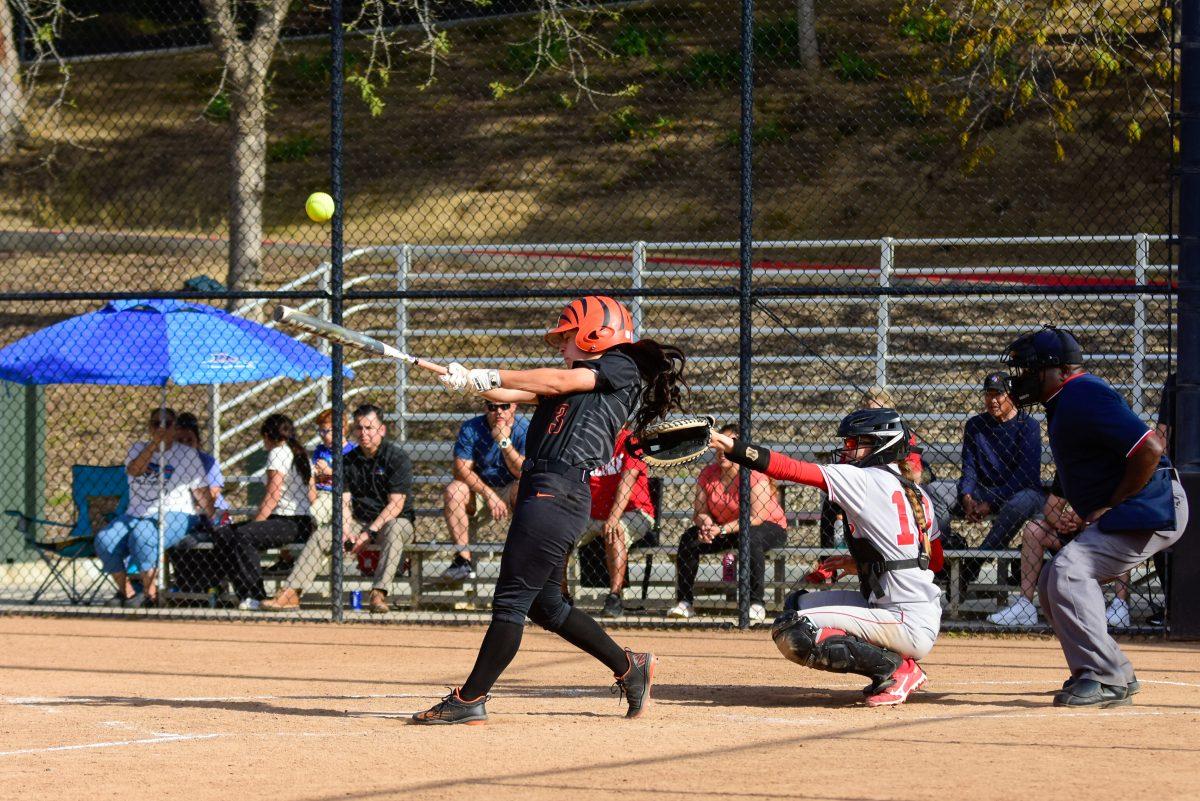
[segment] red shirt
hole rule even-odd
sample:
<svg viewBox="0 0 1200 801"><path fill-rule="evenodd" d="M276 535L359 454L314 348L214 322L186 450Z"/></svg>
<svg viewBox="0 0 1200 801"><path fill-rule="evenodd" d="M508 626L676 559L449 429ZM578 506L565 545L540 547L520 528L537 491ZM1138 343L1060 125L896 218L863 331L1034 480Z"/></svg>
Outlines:
<svg viewBox="0 0 1200 801"><path fill-rule="evenodd" d="M706 500L707 511L717 525L723 525L737 522L739 509L739 481L733 480L727 485L721 471L721 465L715 462L702 470L697 480ZM786 515L778 500L778 495L772 486L769 508L762 511L763 522L775 523L784 528L787 527ZM765 482L771 483L771 479L766 475L757 471L751 471L751 486L753 487Z"/></svg>
<svg viewBox="0 0 1200 801"><path fill-rule="evenodd" d="M638 476L631 491L626 511L640 510L654 517L654 508L649 492L647 467L644 462L628 455L623 447L630 433L623 428L618 434L612 459L606 464L591 471L590 480L592 498L591 518L595 520L606 520L611 511L622 474L627 471L636 471Z"/></svg>

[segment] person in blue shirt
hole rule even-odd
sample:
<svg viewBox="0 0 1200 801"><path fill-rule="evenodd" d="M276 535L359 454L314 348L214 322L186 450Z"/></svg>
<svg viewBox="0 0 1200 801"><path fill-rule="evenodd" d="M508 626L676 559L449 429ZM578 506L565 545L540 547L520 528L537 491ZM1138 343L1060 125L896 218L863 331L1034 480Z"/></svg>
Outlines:
<svg viewBox="0 0 1200 801"><path fill-rule="evenodd" d="M444 491L444 515L450 535L457 548L454 560L443 576L448 580L461 581L475 577L469 544L470 536L477 527L488 520L500 521L508 518L515 503L517 484L523 466L528 420L516 417L515 404L484 401L485 413L463 422L454 446L453 479Z"/></svg>
<svg viewBox="0 0 1200 801"><path fill-rule="evenodd" d="M992 518L990 529L981 546L985 550L998 550L1008 547L1025 522L1040 512L1045 500L1041 479L1041 433L1038 423L1032 416L1016 407L1009 392L1009 375L1002 372L992 372L985 377L983 384L983 412L969 419L965 426L962 447L962 475L958 487L960 505L965 517L973 523ZM963 577L969 583L978 573L983 560L973 559L964 564Z"/></svg>
<svg viewBox="0 0 1200 801"><path fill-rule="evenodd" d="M1043 613L1059 640L1071 674L1054 698L1054 706L1074 707L1127 705L1140 688L1131 663L1108 632L1103 591L1098 583L1112 580L1176 542L1185 529L1189 512L1186 496L1158 435L1133 413L1125 399L1105 381L1083 370L1083 349L1069 332L1051 326L1017 338L1007 349L1007 363L1013 375L1012 396L1019 407L1043 403L1047 416L1047 434L1057 473L1055 493L1065 499L1086 524L1082 532L1060 550L1040 574L1038 590Z"/></svg>

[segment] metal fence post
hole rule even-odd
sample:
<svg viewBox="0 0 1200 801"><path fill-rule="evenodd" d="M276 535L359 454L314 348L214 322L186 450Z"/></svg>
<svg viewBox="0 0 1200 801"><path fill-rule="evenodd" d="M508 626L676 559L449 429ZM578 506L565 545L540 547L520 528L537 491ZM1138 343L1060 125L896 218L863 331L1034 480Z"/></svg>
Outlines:
<svg viewBox="0 0 1200 801"><path fill-rule="evenodd" d="M317 394L317 414L330 407L330 392L329 381L322 379ZM325 293L330 292L330 281L328 265L326 263L324 273L318 277L318 289ZM323 338L317 338L317 346L320 352L326 355L330 354L330 342ZM327 299L322 302L322 316L326 319L330 319L330 303Z"/></svg>
<svg viewBox="0 0 1200 801"><path fill-rule="evenodd" d="M644 272L646 261L646 243L640 240L633 243L631 259L631 287L637 291L643 288ZM640 295L636 295L631 298L631 310L635 327L635 335L639 340L642 336L644 326L643 322L642 299Z"/></svg>
<svg viewBox="0 0 1200 801"><path fill-rule="evenodd" d="M220 392L218 384L210 384L208 393L209 417L209 440L208 445L209 453L220 463L220 450L221 444L220 435L221 431L220 422Z"/></svg>
<svg viewBox="0 0 1200 801"><path fill-rule="evenodd" d="M876 332L877 342L875 368L875 384L881 387L887 387L887 362L889 346L890 307L889 296L881 291L878 303ZM880 258L879 287L885 290L890 287L890 278L894 265L894 256L895 246L893 237L885 237L880 240Z"/></svg>
<svg viewBox="0 0 1200 801"><path fill-rule="evenodd" d="M399 440L404 442L407 438L406 423L407 416L408 362L404 360L396 360L396 380L395 409L397 416L397 429ZM401 352L408 353L407 331L408 327L406 299L398 299L396 307L396 346ZM409 272L411 268L411 245L405 244L401 248L396 260L397 287L400 292L407 291Z"/></svg>
<svg viewBox="0 0 1200 801"><path fill-rule="evenodd" d="M755 20L753 0L742 0L740 47L741 67L740 132L739 275L739 430L742 437L751 438L752 382L751 362L752 346L752 325L753 219L754 201L753 192L754 72L753 68ZM751 486L749 470L741 470L739 479L738 608L738 626L744 629L750 626L750 568Z"/></svg>
<svg viewBox="0 0 1200 801"><path fill-rule="evenodd" d="M344 33L342 0L330 0L331 46L330 111L330 190L336 207L331 226L330 281L331 294L330 319L335 324L342 324L344 305L344 201L343 178L344 111L343 106L344 71ZM330 613L333 622L343 622L343 572L344 566L342 540L344 526L348 521L343 521L343 505L341 501L344 483L343 463L344 403L344 347L336 343L332 348L332 365L331 388L333 415L332 465L333 471L332 491L333 495L331 527Z"/></svg>
<svg viewBox="0 0 1200 801"><path fill-rule="evenodd" d="M1145 396L1146 316L1146 297L1142 292L1146 287L1149 262L1149 237L1143 233L1139 233L1134 236L1135 252L1135 289L1139 290L1135 297L1134 308L1132 355L1133 374L1132 379L1134 398L1133 410L1140 418L1145 416Z"/></svg>

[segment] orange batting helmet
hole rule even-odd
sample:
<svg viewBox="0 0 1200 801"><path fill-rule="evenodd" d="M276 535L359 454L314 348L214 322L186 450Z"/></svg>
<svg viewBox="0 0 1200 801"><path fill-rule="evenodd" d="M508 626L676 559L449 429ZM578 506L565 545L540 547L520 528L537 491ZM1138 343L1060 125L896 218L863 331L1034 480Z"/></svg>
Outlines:
<svg viewBox="0 0 1200 801"><path fill-rule="evenodd" d="M603 351L621 343L633 343L634 337L632 317L626 307L618 301L606 296L586 296L572 301L563 309L557 326L545 335L548 343L555 344L554 335L575 330L575 341L580 350L590 353Z"/></svg>

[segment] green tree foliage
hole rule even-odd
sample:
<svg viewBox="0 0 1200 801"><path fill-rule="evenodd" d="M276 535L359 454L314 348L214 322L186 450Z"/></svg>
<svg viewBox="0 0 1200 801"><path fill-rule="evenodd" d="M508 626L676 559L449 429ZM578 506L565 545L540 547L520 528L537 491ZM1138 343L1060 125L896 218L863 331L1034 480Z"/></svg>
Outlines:
<svg viewBox="0 0 1200 801"><path fill-rule="evenodd" d="M991 131L1009 121L1037 119L1049 129L1056 158L1064 159L1083 112L1081 101L1109 104L1107 110L1131 142L1139 141L1149 124L1166 120L1171 76L1170 48L1171 6L1148 0L901 0L890 18L901 37L910 42L919 65L915 76L904 88L905 97L918 115L944 114L954 123L970 169L995 152L989 141Z"/></svg>

